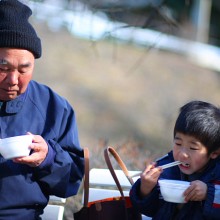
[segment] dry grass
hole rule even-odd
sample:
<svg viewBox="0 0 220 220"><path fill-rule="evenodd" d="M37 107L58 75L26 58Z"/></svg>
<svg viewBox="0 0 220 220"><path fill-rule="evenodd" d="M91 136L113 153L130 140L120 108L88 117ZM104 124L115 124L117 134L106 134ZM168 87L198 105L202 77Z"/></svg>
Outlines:
<svg viewBox="0 0 220 220"><path fill-rule="evenodd" d="M141 48L130 45L120 44L113 41L105 41L96 43L76 38L70 35L64 30L58 33L52 33L43 25L38 25L38 30L43 43L43 57L36 64L36 70L34 78L43 83L48 85L60 94L68 99L75 109L77 116L81 145L89 148L91 153L91 167L105 167L102 153L105 145L114 145L129 169L142 169L145 163L154 158L165 153L171 148L172 140L172 131L179 107L188 101L194 99L206 100L215 104L219 104L220 97L219 74L196 66L184 57L163 51L151 50L147 53L147 48ZM73 198L69 198L66 207L66 219L71 220L71 210L77 210L80 206L81 194Z"/></svg>

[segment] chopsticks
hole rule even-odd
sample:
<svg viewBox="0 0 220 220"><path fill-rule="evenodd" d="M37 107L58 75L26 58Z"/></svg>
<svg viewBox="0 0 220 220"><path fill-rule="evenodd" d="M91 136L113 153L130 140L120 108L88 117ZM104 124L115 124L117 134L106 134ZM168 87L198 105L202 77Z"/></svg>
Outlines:
<svg viewBox="0 0 220 220"><path fill-rule="evenodd" d="M159 166L163 169L169 168L180 164L183 162L177 161L172 162L161 166ZM142 172L139 172L139 173L129 176L133 178L134 177L135 177L139 176Z"/></svg>
<svg viewBox="0 0 220 220"><path fill-rule="evenodd" d="M181 162L179 161L175 161L161 166L159 166L163 169L164 169L174 166L181 164Z"/></svg>

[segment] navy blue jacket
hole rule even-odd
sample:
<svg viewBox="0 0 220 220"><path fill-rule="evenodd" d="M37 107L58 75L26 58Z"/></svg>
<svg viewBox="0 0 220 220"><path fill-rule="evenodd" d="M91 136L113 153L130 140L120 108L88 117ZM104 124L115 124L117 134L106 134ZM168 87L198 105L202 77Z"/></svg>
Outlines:
<svg viewBox="0 0 220 220"><path fill-rule="evenodd" d="M40 166L34 168L26 165L17 164L9 160L5 160L0 154L0 219L15 220L27 220L38 219L39 214L41 214L43 209L48 204L49 195L54 195L65 198L77 194L84 172L84 163L83 152L78 140L78 134L75 116L73 109L66 100L58 95L46 86L40 84L31 80L25 93L21 95L14 100L3 103L0 110L0 138L4 138L14 136L26 134L28 132L42 136L48 144L48 153L46 158Z"/></svg>
<svg viewBox="0 0 220 220"><path fill-rule="evenodd" d="M185 203L181 209L177 212L177 203L173 203L164 201L160 192L158 184L147 197L141 199L139 195L140 185L140 179L138 179L132 187L130 193L131 200L134 207L142 213L148 216L152 217L153 220L209 220L220 219L220 162L219 158L211 161L203 174L199 176L192 175L187 177L192 180L200 180L206 183L208 187L207 196L206 200L201 202L191 202ZM161 178L168 179L185 180L178 167L179 166L175 166L164 170L160 177ZM174 161L173 156L171 151L170 153L158 162L158 165L162 165Z"/></svg>

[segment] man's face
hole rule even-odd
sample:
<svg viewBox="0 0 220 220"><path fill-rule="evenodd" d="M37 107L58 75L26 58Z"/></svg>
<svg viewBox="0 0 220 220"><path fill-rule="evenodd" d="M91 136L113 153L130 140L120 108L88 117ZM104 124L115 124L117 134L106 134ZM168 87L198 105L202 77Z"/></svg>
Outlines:
<svg viewBox="0 0 220 220"><path fill-rule="evenodd" d="M16 97L25 92L30 81L32 77L34 66L35 59L33 54L29 51L21 49L1 48L0 49L0 101L6 101L15 99Z"/></svg>

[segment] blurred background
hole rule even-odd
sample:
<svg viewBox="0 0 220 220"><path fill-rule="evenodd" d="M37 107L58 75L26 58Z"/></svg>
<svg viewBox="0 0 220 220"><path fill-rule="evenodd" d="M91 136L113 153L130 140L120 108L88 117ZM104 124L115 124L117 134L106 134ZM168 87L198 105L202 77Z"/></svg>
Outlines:
<svg viewBox="0 0 220 220"><path fill-rule="evenodd" d="M210 102L219 106L220 100L220 61L220 23L220 2L215 0L87 0L44 0L38 1L22 0L33 9L33 16L31 21L36 28L43 45L43 57L36 61L34 79L49 86L58 93L69 101L75 110L78 123L80 142L83 147L88 147L90 151L90 167L105 168L103 153L104 148L108 145L114 146L130 170L142 170L145 164L167 153L172 147L174 124L180 107L190 100L201 100ZM73 211L78 210L81 206L81 190L79 195L68 199L65 211L65 219L71 220Z"/></svg>

